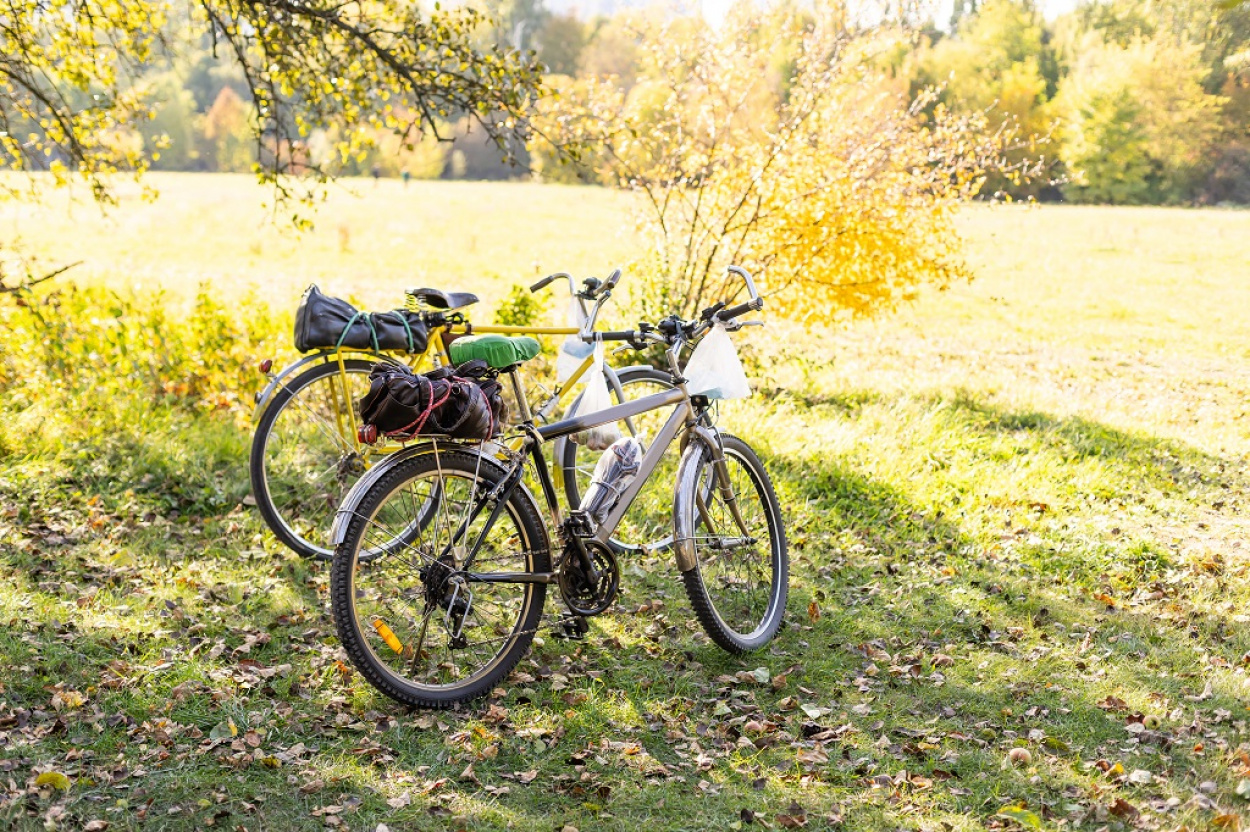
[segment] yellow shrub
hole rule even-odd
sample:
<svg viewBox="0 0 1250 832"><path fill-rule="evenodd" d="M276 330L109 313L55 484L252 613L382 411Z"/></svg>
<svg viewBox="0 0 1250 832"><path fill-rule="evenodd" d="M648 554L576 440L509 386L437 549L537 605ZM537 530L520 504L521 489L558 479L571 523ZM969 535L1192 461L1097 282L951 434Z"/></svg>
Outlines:
<svg viewBox="0 0 1250 832"><path fill-rule="evenodd" d="M829 7L812 16L785 9L762 15L737 12L720 28L666 28L643 39L643 73L629 93L609 81L581 85L547 116L546 132L588 143L599 177L640 193L640 225L652 247L638 265L648 274L643 305L648 314L676 312L689 315L717 300L728 300L741 286L722 283L723 266L735 262L760 273L772 307L806 323L839 316L868 314L911 297L920 284L944 285L966 274L952 220L954 207L975 195L989 169L1002 169L1007 134L991 130L982 116L956 116L934 105L932 91L908 100L878 68L880 56L897 46L900 36L854 36L838 22L846 18Z"/></svg>

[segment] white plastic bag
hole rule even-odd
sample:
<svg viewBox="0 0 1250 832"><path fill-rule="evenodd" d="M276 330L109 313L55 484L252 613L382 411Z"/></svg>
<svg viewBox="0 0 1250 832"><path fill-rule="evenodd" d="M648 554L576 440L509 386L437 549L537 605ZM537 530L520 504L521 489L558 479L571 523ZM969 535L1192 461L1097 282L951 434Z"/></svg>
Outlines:
<svg viewBox="0 0 1250 832"><path fill-rule="evenodd" d="M593 344L583 341L579 335L573 334L566 337L561 345L556 362L556 373L557 383L562 385L575 373L586 357L590 355L594 348ZM578 298L570 296L565 326L581 329L587 320Z"/></svg>
<svg viewBox="0 0 1250 832"><path fill-rule="evenodd" d="M579 401L571 415L580 417L594 414L613 406L612 400L603 369L604 363L604 348L602 342L594 344L594 356L592 365L587 371L585 388ZM579 433L574 436L573 441L596 451L604 451L622 436L618 426L614 421Z"/></svg>
<svg viewBox="0 0 1250 832"><path fill-rule="evenodd" d="M684 371L687 381L687 389L691 395L704 395L711 399L749 398L751 390L735 346L723 324L717 322L711 332L705 336L695 349Z"/></svg>

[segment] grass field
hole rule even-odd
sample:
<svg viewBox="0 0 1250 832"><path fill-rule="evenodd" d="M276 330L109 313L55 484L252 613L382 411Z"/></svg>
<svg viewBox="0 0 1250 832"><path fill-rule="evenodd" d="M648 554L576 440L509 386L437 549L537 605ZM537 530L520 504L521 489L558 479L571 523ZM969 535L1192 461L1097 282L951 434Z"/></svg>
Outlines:
<svg viewBox="0 0 1250 832"><path fill-rule="evenodd" d="M89 416L57 411L12 377L0 394L0 654L14 672L0 677L0 820L16 828L154 828L625 829L828 828L948 832L988 828L1229 830L1250 822L1250 464L1250 212L1155 209L971 207L961 218L978 279L876 320L806 334L781 325L753 335L758 395L725 420L764 451L789 520L793 573L790 623L769 651L735 660L699 635L670 566L662 559L626 568L624 600L577 646L546 639L493 701L475 709L434 715L401 711L342 666L327 611L327 571L281 553L245 502L247 434L227 408L212 412L102 383L119 370L90 360L62 385ZM451 183L358 183L359 198L337 194L318 216L318 231L297 240L263 224L262 194L241 177L153 177L165 196L152 206L128 201L112 215L0 204L0 234L17 237L47 265L82 259L81 282L165 288L175 308L204 280L229 303L253 294L284 311L308 282L385 307L411 282L479 290L491 300L536 269L600 273L630 256L623 197L594 189ZM0 353L0 380L22 357Z"/></svg>

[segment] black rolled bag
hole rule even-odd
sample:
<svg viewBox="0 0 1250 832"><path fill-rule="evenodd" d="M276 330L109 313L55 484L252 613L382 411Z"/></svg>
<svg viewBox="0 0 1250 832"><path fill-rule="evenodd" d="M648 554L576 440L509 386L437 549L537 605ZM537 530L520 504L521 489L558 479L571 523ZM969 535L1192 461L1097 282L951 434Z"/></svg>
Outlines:
<svg viewBox="0 0 1250 832"><path fill-rule="evenodd" d="M498 433L507 415L500 382L489 376L491 370L484 360L471 360L455 368L445 367L423 374L416 374L401 364L382 362L375 364L370 373L370 391L359 401L363 436L372 441L381 436L407 439L419 435L444 435L459 439L486 440Z"/></svg>
<svg viewBox="0 0 1250 832"><path fill-rule="evenodd" d="M366 350L423 353L428 345L428 330L420 314L403 310L378 313L361 312L344 300L324 295L316 285L311 285L302 296L295 318L294 335L296 349L301 352L323 349L348 348Z"/></svg>

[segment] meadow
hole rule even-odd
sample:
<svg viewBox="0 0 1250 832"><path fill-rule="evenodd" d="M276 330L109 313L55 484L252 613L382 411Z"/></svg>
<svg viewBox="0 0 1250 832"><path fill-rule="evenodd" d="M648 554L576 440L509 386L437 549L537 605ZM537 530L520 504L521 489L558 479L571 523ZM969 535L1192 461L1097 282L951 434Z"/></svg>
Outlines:
<svg viewBox="0 0 1250 832"><path fill-rule="evenodd" d="M0 300L9 337L0 354L0 655L12 671L0 677L0 820L13 828L292 829L912 829L1241 829L1250 817L1250 561L1244 510L1250 503L1250 212L1142 208L971 206L959 218L977 278L877 318L806 331L775 321L749 335L756 397L725 412L725 422L764 451L789 523L793 571L789 623L763 654L729 658L701 636L665 557L625 566L624 596L580 644L546 638L488 703L450 713L410 713L377 695L343 663L328 615L327 570L284 553L247 503L248 401L262 379L244 365L268 354L290 357L289 315L306 283L386 309L413 283L479 291L489 309L511 285L555 269L599 275L632 256L626 197L599 189L521 184L356 182L334 192L302 236L271 223L264 192L244 176L152 176L163 196L149 204L130 191L110 213L54 195L44 207L0 202L0 230L47 266L84 261L37 296L62 291L60 307ZM51 310L78 310L71 324L57 324ZM629 322L625 298L612 316Z"/></svg>

